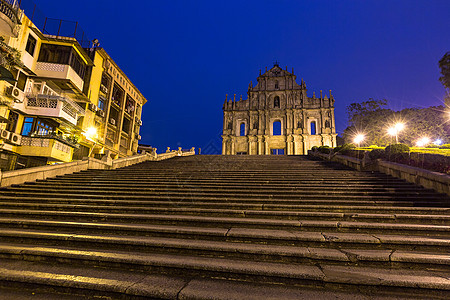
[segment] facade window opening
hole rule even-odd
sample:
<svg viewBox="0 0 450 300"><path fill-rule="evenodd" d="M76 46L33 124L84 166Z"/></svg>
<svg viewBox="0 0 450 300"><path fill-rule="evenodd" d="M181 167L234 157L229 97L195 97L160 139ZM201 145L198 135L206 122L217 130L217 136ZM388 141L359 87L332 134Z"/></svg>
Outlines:
<svg viewBox="0 0 450 300"><path fill-rule="evenodd" d="M37 40L31 35L29 35L28 38L25 50L32 56L34 56L35 48L36 48Z"/></svg>
<svg viewBox="0 0 450 300"><path fill-rule="evenodd" d="M273 122L273 133L274 137L276 135L281 135L281 123L280 121L277 121Z"/></svg>
<svg viewBox="0 0 450 300"><path fill-rule="evenodd" d="M9 123L7 125L6 130L10 131L11 132L15 132L17 125L19 117L20 116L16 113L12 111L10 111L8 119Z"/></svg>
<svg viewBox="0 0 450 300"><path fill-rule="evenodd" d="M271 154L274 155L284 155L285 153L284 149L271 149Z"/></svg>
<svg viewBox="0 0 450 300"><path fill-rule="evenodd" d="M280 100L279 96L276 96L274 99L274 108L280 108Z"/></svg>
<svg viewBox="0 0 450 300"><path fill-rule="evenodd" d="M21 135L26 136L30 136L32 132L34 119L33 117L26 117L24 121Z"/></svg>
<svg viewBox="0 0 450 300"><path fill-rule="evenodd" d="M240 136L244 136L246 135L245 128L245 123L241 123L240 126Z"/></svg>
<svg viewBox="0 0 450 300"><path fill-rule="evenodd" d="M98 103L98 108L102 110L103 111L105 110L106 106L106 100L103 96L99 96Z"/></svg>
<svg viewBox="0 0 450 300"><path fill-rule="evenodd" d="M279 89L279 86L278 81L275 81L275 89Z"/></svg>
<svg viewBox="0 0 450 300"><path fill-rule="evenodd" d="M316 122L314 121L312 121L310 125L311 127L311 135L316 135Z"/></svg>

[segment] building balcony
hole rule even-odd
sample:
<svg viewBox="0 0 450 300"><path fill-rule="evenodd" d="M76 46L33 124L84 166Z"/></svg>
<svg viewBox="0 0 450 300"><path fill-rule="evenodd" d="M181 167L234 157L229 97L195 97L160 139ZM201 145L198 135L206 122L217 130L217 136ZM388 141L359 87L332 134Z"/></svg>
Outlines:
<svg viewBox="0 0 450 300"><path fill-rule="evenodd" d="M18 154L26 156L30 156L47 157L51 161L55 161L68 162L72 161L73 151L76 146L68 142L64 141L60 138L56 137L48 136L29 137L23 136L21 142L21 146L17 147Z"/></svg>
<svg viewBox="0 0 450 300"><path fill-rule="evenodd" d="M77 125L78 116L84 116L85 111L70 99L56 95L37 94L39 95L29 95L25 97L23 102L13 102L12 108L20 111L28 115L47 117L63 120L75 126Z"/></svg>
<svg viewBox="0 0 450 300"><path fill-rule="evenodd" d="M82 92L83 90L84 81L75 71L70 65L44 62L37 62L36 66L34 71L38 77L49 78L56 83L58 83L61 89L65 90L70 89L74 90L78 92Z"/></svg>
<svg viewBox="0 0 450 300"><path fill-rule="evenodd" d="M17 37L19 29L17 25L20 24L21 10L19 9L19 5L17 0L0 0L0 33L3 35Z"/></svg>

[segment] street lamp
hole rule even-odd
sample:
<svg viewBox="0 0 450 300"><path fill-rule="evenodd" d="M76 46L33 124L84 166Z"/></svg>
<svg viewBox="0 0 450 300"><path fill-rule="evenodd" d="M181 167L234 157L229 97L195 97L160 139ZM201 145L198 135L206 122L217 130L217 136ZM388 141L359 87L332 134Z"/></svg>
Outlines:
<svg viewBox="0 0 450 300"><path fill-rule="evenodd" d="M357 134L359 135L355 136L354 140L352 141L358 145L358 149L360 147L360 143L365 139L365 136L362 134Z"/></svg>
<svg viewBox="0 0 450 300"><path fill-rule="evenodd" d="M388 130L388 134L394 136L395 136L397 145L398 143L398 135L400 131L404 129L404 124L402 123L396 123L394 126L389 128Z"/></svg>
<svg viewBox="0 0 450 300"><path fill-rule="evenodd" d="M86 139L94 143L90 151L89 152L88 157L89 155L89 158L92 153L96 144L97 144L97 137L98 139L97 129L94 127L89 127L83 134L85 135Z"/></svg>
<svg viewBox="0 0 450 300"><path fill-rule="evenodd" d="M430 139L428 137L424 137L422 138L416 142L416 146L421 147L423 147L429 144L430 143Z"/></svg>

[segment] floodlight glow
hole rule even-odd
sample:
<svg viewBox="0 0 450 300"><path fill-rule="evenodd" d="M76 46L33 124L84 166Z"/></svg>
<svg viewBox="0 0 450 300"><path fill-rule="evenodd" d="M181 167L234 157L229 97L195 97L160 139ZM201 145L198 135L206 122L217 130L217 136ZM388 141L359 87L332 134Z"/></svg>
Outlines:
<svg viewBox="0 0 450 300"><path fill-rule="evenodd" d="M395 126L396 131L398 132L404 129L404 124L402 123L396 123Z"/></svg>
<svg viewBox="0 0 450 300"><path fill-rule="evenodd" d="M355 143L359 145L365 138L365 136L361 134L359 134L354 138L353 142L354 140L354 144Z"/></svg>
<svg viewBox="0 0 450 300"><path fill-rule="evenodd" d="M430 143L430 139L428 137L424 137L422 138L416 142L416 146L421 147L423 147L429 144Z"/></svg>
<svg viewBox="0 0 450 300"><path fill-rule="evenodd" d="M88 140L94 141L95 138L97 138L97 129L94 127L89 127L84 134Z"/></svg>
<svg viewBox="0 0 450 300"><path fill-rule="evenodd" d="M388 129L388 134L394 136L397 134L397 130L393 127L392 127Z"/></svg>
<svg viewBox="0 0 450 300"><path fill-rule="evenodd" d="M404 129L404 127L405 127L403 123L396 123L394 126L389 128L388 130L388 134L396 137L396 143L398 143L398 135L400 131Z"/></svg>
<svg viewBox="0 0 450 300"><path fill-rule="evenodd" d="M433 144L438 145L442 145L442 140L438 139L434 141Z"/></svg>

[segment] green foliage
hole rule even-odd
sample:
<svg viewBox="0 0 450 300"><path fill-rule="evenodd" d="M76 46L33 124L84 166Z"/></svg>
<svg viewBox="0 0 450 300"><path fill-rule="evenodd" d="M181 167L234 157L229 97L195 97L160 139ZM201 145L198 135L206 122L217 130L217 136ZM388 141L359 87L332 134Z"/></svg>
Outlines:
<svg viewBox="0 0 450 300"><path fill-rule="evenodd" d="M350 121L350 126L344 130L344 137L347 142L351 142L357 133L364 133L366 137L364 144L374 144L382 146L390 145L395 139L387 134L387 128L397 121L402 120L405 124L405 129L401 131L398 137L400 142L410 145L414 145L418 139L425 135L433 140L438 138L445 141L450 141L450 126L446 119L445 109L444 106L431 107L421 109L415 108L410 108L404 109L398 112L388 109L377 109L373 111L366 110L362 110L358 116L355 115Z"/></svg>
<svg viewBox="0 0 450 300"><path fill-rule="evenodd" d="M320 146L318 149L319 152L322 153L327 154L331 153L331 148L328 146Z"/></svg>
<svg viewBox="0 0 450 300"><path fill-rule="evenodd" d="M356 148L356 146L350 143L346 143L348 144L345 144L341 146L335 147L333 150L334 153L343 152L348 151L346 150L351 150L355 148Z"/></svg>
<svg viewBox="0 0 450 300"><path fill-rule="evenodd" d="M3 36L0 36L0 65L10 70L15 67L19 67L19 68L23 67L23 64L21 60L21 52L15 48L10 46L6 44L4 40L5 40Z"/></svg>
<svg viewBox="0 0 450 300"><path fill-rule="evenodd" d="M450 144L444 144L440 146L439 149L450 149Z"/></svg>
<svg viewBox="0 0 450 300"><path fill-rule="evenodd" d="M392 144L394 145L390 145L385 148L385 153L388 155L396 154L401 153L408 153L410 150L409 146L404 144Z"/></svg>
<svg viewBox="0 0 450 300"><path fill-rule="evenodd" d="M383 149L374 149L368 153L369 157L372 160L385 158L385 150Z"/></svg>
<svg viewBox="0 0 450 300"><path fill-rule="evenodd" d="M314 146L310 149L315 152L316 151L318 150L318 147L316 146Z"/></svg>
<svg viewBox="0 0 450 300"><path fill-rule="evenodd" d="M447 52L441 59L439 62L439 68L440 66L442 76L439 79L444 86L449 89L450 89L450 52Z"/></svg>

